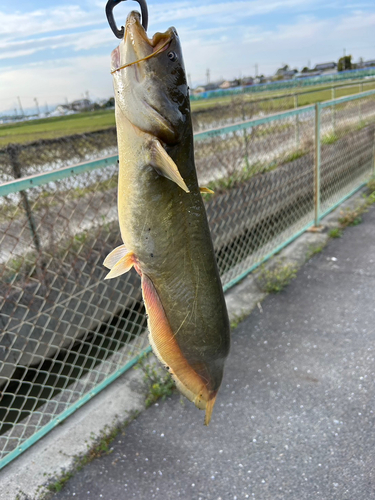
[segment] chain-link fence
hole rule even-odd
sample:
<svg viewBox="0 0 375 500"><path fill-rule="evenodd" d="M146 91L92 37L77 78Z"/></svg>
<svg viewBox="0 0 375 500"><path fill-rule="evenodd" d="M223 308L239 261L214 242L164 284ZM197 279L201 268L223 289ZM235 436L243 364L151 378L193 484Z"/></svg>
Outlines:
<svg viewBox="0 0 375 500"><path fill-rule="evenodd" d="M14 180L0 186L0 444L0 468L6 464L138 360L137 356L147 348L146 323L138 276L132 271L116 279L104 281L103 260L110 251L121 243L117 219L116 189L117 183L117 156L107 158ZM214 189L215 195L204 195L215 249L224 288L228 288L310 226L371 177L374 167L375 90L361 94L195 134L196 165L200 184Z"/></svg>

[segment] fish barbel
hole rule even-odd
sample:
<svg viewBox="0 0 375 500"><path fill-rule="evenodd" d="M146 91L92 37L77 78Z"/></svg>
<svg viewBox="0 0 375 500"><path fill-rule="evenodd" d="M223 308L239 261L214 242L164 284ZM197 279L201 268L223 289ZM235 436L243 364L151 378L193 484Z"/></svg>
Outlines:
<svg viewBox="0 0 375 500"><path fill-rule="evenodd" d="M169 370L179 390L200 409L206 409L205 424L209 423L218 390L222 380L224 363L229 351L230 331L227 311L204 206L198 184L194 161L193 140L189 96L179 39L175 29L170 27L165 33L156 33L150 40L140 22L140 14L131 11L126 22L124 38L112 53L111 61L115 95L115 109L119 156L118 211L120 228L123 244L111 252L103 263L111 270L106 278L115 278L134 267L141 277L142 292L148 318L149 340L155 354Z"/></svg>

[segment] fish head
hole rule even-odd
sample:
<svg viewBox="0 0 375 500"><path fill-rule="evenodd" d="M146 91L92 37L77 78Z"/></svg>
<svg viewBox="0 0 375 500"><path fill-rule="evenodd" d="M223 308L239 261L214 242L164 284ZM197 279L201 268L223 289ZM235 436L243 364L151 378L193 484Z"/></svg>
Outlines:
<svg viewBox="0 0 375 500"><path fill-rule="evenodd" d="M180 42L175 28L170 28L164 33L156 33L150 40L140 22L140 16L138 12L131 12L127 19L125 29L124 38L112 53L111 66L114 82L116 112L120 112L136 127L142 131L149 133L169 145L177 144L183 136L190 116L190 108L188 90Z"/></svg>

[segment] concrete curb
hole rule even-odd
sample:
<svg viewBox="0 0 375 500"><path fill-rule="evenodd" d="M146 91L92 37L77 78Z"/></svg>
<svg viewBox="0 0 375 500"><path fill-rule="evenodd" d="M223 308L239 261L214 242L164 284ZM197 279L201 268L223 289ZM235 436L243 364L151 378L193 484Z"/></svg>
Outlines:
<svg viewBox="0 0 375 500"><path fill-rule="evenodd" d="M143 379L143 373L138 370L129 370L117 380L71 416L17 459L0 472L0 500L35 500L43 498L47 492L46 487L51 478L58 477L63 473L74 468L75 457L86 453L89 446L111 427L124 422L135 413L145 409L144 403L146 391ZM329 239L328 230L339 225L338 221L341 210L358 208L367 189L363 188L322 221L326 231L320 232L306 232L264 265L264 269L271 269L279 262L299 268L310 258L313 250L323 248ZM259 288L259 277L260 271L256 270L225 294L229 314L232 324L238 323L256 307L261 308L260 302L268 295Z"/></svg>

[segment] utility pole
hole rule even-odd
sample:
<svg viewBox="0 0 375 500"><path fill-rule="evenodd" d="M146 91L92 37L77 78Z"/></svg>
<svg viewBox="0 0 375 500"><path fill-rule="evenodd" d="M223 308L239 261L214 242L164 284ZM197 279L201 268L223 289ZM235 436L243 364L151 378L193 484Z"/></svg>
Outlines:
<svg viewBox="0 0 375 500"><path fill-rule="evenodd" d="M34 100L36 105L37 110L37 114L39 117L40 113L40 112L37 98L35 96Z"/></svg>
<svg viewBox="0 0 375 500"><path fill-rule="evenodd" d="M191 75L189 72L188 77L188 84L190 89L192 89L192 86Z"/></svg>
<svg viewBox="0 0 375 500"><path fill-rule="evenodd" d="M256 62L255 67L255 79L258 75L258 65Z"/></svg>
<svg viewBox="0 0 375 500"><path fill-rule="evenodd" d="M22 117L24 116L24 112L22 106L21 101L19 96L17 96L18 101L20 110L21 111L21 115Z"/></svg>
<svg viewBox="0 0 375 500"><path fill-rule="evenodd" d="M210 69L207 69L206 74L207 84L211 83L210 82Z"/></svg>
<svg viewBox="0 0 375 500"><path fill-rule="evenodd" d="M45 104L45 112L47 116L49 114L49 110L47 102Z"/></svg>
<svg viewBox="0 0 375 500"><path fill-rule="evenodd" d="M346 65L346 59L345 61L346 54L346 50L344 47L343 52L343 71L345 71Z"/></svg>

